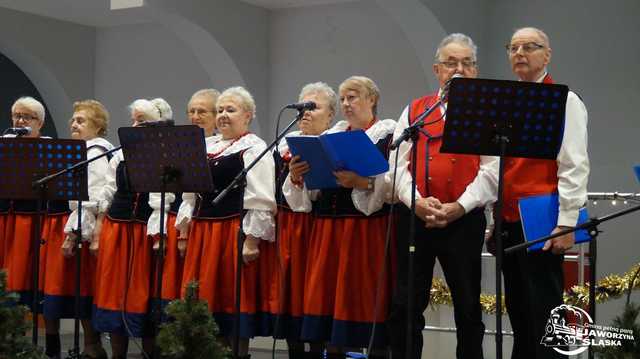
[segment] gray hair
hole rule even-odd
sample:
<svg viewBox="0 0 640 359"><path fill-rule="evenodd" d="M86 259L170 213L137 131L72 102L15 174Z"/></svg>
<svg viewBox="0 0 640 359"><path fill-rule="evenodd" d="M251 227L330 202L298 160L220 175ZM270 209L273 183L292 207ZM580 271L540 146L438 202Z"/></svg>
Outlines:
<svg viewBox="0 0 640 359"><path fill-rule="evenodd" d="M143 114L146 121L159 121L161 118L161 114L159 109L151 101L144 99L137 99L130 104L128 108L132 116L134 112L137 111Z"/></svg>
<svg viewBox="0 0 640 359"><path fill-rule="evenodd" d="M18 105L20 105L28 108L32 111L36 113L37 117L43 122L45 118L45 109L41 102L32 97L27 96L21 97L15 101L11 108L11 112L13 113Z"/></svg>
<svg viewBox="0 0 640 359"><path fill-rule="evenodd" d="M217 90L212 88L208 88L206 89L202 89L195 92L191 97L188 103L188 105L197 98L207 98L211 99L214 107L220 94L221 93Z"/></svg>
<svg viewBox="0 0 640 359"><path fill-rule="evenodd" d="M314 83L310 83L304 86L301 91L299 95L299 101L302 101L305 96L312 94L321 94L327 97L330 110L335 114L336 114L338 103L338 98L334 90L327 84L323 82L316 82Z"/></svg>
<svg viewBox="0 0 640 359"><path fill-rule="evenodd" d="M240 86L236 86L227 89L222 92L218 98L217 102L221 102L222 99L227 98L233 98L237 100L244 111L250 112L252 118L255 118L256 108L255 102L253 97L245 88Z"/></svg>
<svg viewBox="0 0 640 359"><path fill-rule="evenodd" d="M167 102L167 101L162 98L155 98L150 101L156 108L158 110L159 114L159 119L160 121L171 120L173 117L173 115L171 107Z"/></svg>
<svg viewBox="0 0 640 359"><path fill-rule="evenodd" d="M511 38L517 33L521 31L530 31L534 32L539 36L542 38L543 43L546 47L550 47L550 43L549 38L546 33L542 30L538 28L532 27L524 27L516 29L513 33Z"/></svg>
<svg viewBox="0 0 640 359"><path fill-rule="evenodd" d="M446 36L440 43L437 49L435 56L435 61L441 61L440 57L442 49L448 45L452 43L456 43L469 48L472 52L472 60L477 62L477 47L473 41L470 37L464 34L460 33L453 33Z"/></svg>

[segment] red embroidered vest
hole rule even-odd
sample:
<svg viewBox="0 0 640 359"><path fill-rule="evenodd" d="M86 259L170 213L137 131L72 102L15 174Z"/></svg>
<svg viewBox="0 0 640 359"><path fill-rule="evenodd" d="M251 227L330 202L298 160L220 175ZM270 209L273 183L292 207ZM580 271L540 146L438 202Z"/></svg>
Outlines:
<svg viewBox="0 0 640 359"><path fill-rule="evenodd" d="M425 119L423 128L430 136L428 137L421 133L417 142L417 166L416 171L417 187L422 197L434 196L444 203L456 201L464 192L466 188L476 177L479 167L479 156L475 155L446 154L440 152L444 127L444 121L440 107L434 111ZM430 95L415 100L410 104L409 123L413 124L421 114L437 102L438 96ZM409 169L411 170L414 164L410 163Z"/></svg>
<svg viewBox="0 0 640 359"><path fill-rule="evenodd" d="M558 179L557 174L558 168L556 160L529 159L510 157L505 157L505 165L503 199L503 217L508 222L516 222L520 220L518 205L518 199L529 196L557 192ZM552 84L553 81L550 75L546 75L542 82L546 84Z"/></svg>

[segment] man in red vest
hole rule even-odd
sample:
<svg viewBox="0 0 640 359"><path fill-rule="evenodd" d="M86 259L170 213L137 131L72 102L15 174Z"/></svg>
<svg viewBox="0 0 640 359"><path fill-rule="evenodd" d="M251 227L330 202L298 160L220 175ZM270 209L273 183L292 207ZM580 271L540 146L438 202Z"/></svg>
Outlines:
<svg viewBox="0 0 640 359"><path fill-rule="evenodd" d="M443 89L451 78L456 74L471 78L477 77L476 47L471 38L462 34L451 34L444 38L437 49L433 71L438 80L440 89L436 93L413 100L400 116L394 135L394 140L426 110L434 105L438 107L425 120L425 125L421 128L429 135L421 134L416 142L418 153L414 162L411 157L412 142L404 142L399 147L395 195L402 203L399 207L397 241L398 247L396 288L394 293L389 323L391 344L394 358L404 358L408 350L413 358L420 358L422 349L422 332L425 322L423 314L428 305L434 265L437 258L442 268L453 298L455 323L457 328L457 341L456 358L483 358L482 344L485 327L483 323L480 303L481 277L481 255L486 224L483 207L489 203L495 201L497 189L497 160L494 156L460 155L440 153L445 118L446 102L439 106L436 101L444 96ZM415 255L413 327L407 334L407 266L409 247L412 166L416 166L417 191L416 196L416 238ZM388 181L392 184L395 164L395 151L389 156L391 165ZM406 348L406 335L413 336L414 348Z"/></svg>
<svg viewBox="0 0 640 359"><path fill-rule="evenodd" d="M540 194L558 193L560 205L556 231L576 226L579 209L586 203L589 166L587 150L587 112L583 103L577 95L570 91L567 100L563 141L556 160L546 160L515 158L506 158L504 181L504 227L506 235L503 241L505 248L524 242L517 200L523 197ZM503 273L505 284L506 305L514 335L512 359L566 357L540 344L551 310L563 303L563 253L575 244L574 234L569 234L546 242L542 251L518 253L504 256ZM522 81L545 83L554 83L546 69L552 53L547 35L539 29L529 27L516 30L506 48L513 73Z"/></svg>

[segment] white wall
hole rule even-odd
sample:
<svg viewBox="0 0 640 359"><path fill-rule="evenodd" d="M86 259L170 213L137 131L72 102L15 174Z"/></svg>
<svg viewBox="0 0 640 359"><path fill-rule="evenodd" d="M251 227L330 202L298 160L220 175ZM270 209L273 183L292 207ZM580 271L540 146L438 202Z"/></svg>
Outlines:
<svg viewBox="0 0 640 359"><path fill-rule="evenodd" d="M362 75L372 78L381 90L381 101L379 108L379 118L397 118L402 109L413 98L430 90L430 74L425 74L419 60L402 30L395 22L390 21L384 9L369 1L357 1L343 4L281 10L272 14L270 24L271 62L269 99L271 104L271 118L275 118L279 109L287 103L296 102L301 89L307 82L326 81L337 93L339 84L351 75ZM281 128L294 116L294 112L284 115ZM273 134L276 129L273 125L268 133ZM434 48L434 43L425 45ZM339 113L336 119L343 119Z"/></svg>
<svg viewBox="0 0 640 359"><path fill-rule="evenodd" d="M211 81L203 68L196 60L192 52L176 35L159 24L142 24L98 29L96 37L96 66L95 97L109 109L111 116L109 139L117 144L117 127L130 126L131 122L127 107L136 98L146 98L163 97L172 107L176 123L186 123L186 105L192 93L197 89L212 86Z"/></svg>
<svg viewBox="0 0 640 359"><path fill-rule="evenodd" d="M65 136L68 132L68 120L71 114L73 101L79 99L93 96L95 46L94 48L95 28L55 20L6 9L0 7L0 51L20 67L38 89L46 103L60 135ZM3 112L9 109L0 109Z"/></svg>

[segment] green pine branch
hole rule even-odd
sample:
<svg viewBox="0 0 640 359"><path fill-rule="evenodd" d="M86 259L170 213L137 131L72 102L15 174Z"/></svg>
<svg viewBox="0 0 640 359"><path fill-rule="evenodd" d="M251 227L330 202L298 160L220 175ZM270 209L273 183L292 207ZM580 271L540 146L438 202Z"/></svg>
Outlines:
<svg viewBox="0 0 640 359"><path fill-rule="evenodd" d="M197 296L198 288L197 282L190 282L187 287L185 299L175 300L168 304L166 310L170 321L161 325L157 340L163 359L188 359L208 358L215 359L230 358L230 351L217 340L219 330L204 301L200 301Z"/></svg>
<svg viewBox="0 0 640 359"><path fill-rule="evenodd" d="M17 295L7 292L7 273L0 269L0 358L15 359L39 359L43 358L43 354L32 344L30 338L24 335L33 328L26 318L29 312L28 308L22 305L17 305Z"/></svg>
<svg viewBox="0 0 640 359"><path fill-rule="evenodd" d="M596 348L595 351L599 354L599 358L604 359L635 359L640 358L640 323L638 319L640 312L640 306L633 303L626 305L622 314L614 318L612 326L620 328L629 329L633 332L634 341L626 340L622 341L622 345L619 347L610 347Z"/></svg>

